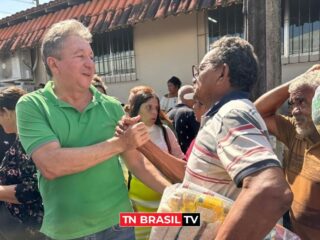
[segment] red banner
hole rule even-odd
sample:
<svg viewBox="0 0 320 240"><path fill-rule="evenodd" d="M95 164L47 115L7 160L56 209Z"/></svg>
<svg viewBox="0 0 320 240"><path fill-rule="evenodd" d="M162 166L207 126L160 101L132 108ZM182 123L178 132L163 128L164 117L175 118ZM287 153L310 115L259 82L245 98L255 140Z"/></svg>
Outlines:
<svg viewBox="0 0 320 240"><path fill-rule="evenodd" d="M135 226L139 227L146 226L144 227L151 226L200 226L200 213L146 213L140 212L138 213L120 213L120 226L125 227L130 227Z"/></svg>

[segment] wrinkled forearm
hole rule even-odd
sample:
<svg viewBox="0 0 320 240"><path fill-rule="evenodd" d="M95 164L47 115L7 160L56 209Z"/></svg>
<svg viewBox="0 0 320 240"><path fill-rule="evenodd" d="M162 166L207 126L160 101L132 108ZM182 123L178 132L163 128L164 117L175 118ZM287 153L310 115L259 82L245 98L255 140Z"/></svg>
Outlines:
<svg viewBox="0 0 320 240"><path fill-rule="evenodd" d="M186 165L186 161L177 158L173 156L168 153L163 151L153 143L149 140L148 142L138 149L159 171L163 174L173 183L177 183L182 182L184 177Z"/></svg>
<svg viewBox="0 0 320 240"><path fill-rule="evenodd" d="M281 105L289 98L289 94L288 89L291 82L292 81L290 81L275 88L269 91L258 98L254 103L254 104L258 111L264 119L265 118L274 115Z"/></svg>

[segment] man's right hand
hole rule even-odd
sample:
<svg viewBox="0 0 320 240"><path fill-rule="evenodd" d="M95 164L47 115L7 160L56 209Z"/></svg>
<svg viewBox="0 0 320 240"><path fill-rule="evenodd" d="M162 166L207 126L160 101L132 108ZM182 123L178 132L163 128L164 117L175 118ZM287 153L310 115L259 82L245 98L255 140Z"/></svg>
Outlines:
<svg viewBox="0 0 320 240"><path fill-rule="evenodd" d="M135 149L141 146L150 140L148 130L145 124L141 122L140 122L128 127L127 128L127 129L123 131L122 135L117 136L124 142L125 146L125 150L130 150Z"/></svg>

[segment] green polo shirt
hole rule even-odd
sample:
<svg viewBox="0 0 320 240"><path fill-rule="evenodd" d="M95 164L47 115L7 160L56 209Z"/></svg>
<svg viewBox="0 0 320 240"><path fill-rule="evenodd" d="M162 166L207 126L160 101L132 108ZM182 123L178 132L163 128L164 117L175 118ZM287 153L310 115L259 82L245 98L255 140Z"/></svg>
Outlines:
<svg viewBox="0 0 320 240"><path fill-rule="evenodd" d="M39 172L39 189L43 199L45 214L41 231L50 237L56 239L71 239L89 235L100 231L119 223L119 213L132 211L121 167L117 155L83 172L62 177L52 180L47 180ZM69 148L89 146L113 137L117 123L124 113L119 102L113 98L102 94L93 87L89 88L93 94L92 100L82 113L78 111L67 103L58 99L53 90L53 82L49 82L43 89L27 94L20 99L17 105L17 122L19 135L24 149L30 154L42 145L56 140L64 148Z"/></svg>

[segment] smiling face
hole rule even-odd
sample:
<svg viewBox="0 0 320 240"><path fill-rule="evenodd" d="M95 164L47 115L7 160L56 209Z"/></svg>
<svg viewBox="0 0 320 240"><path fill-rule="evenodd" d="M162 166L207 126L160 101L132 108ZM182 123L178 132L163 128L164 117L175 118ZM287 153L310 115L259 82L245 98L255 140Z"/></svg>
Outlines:
<svg viewBox="0 0 320 240"><path fill-rule="evenodd" d="M89 42L82 38L78 36L68 36L62 44L60 51L59 57L48 57L47 61L53 74L53 78L61 85L69 89L89 89L93 76L95 72L95 67L93 59L93 53Z"/></svg>
<svg viewBox="0 0 320 240"><path fill-rule="evenodd" d="M139 111L139 115L141 116L141 121L150 127L150 126L154 125L158 116L159 112L159 102L157 98L153 97L148 100L145 103L141 104Z"/></svg>
<svg viewBox="0 0 320 240"><path fill-rule="evenodd" d="M312 99L314 95L315 90L309 87L302 87L297 89L290 94L290 99L289 99L292 111L292 114L294 118L296 123L295 128L296 126L296 132L304 137L310 136L312 134L316 131L315 127L312 120L311 113L311 107Z"/></svg>

